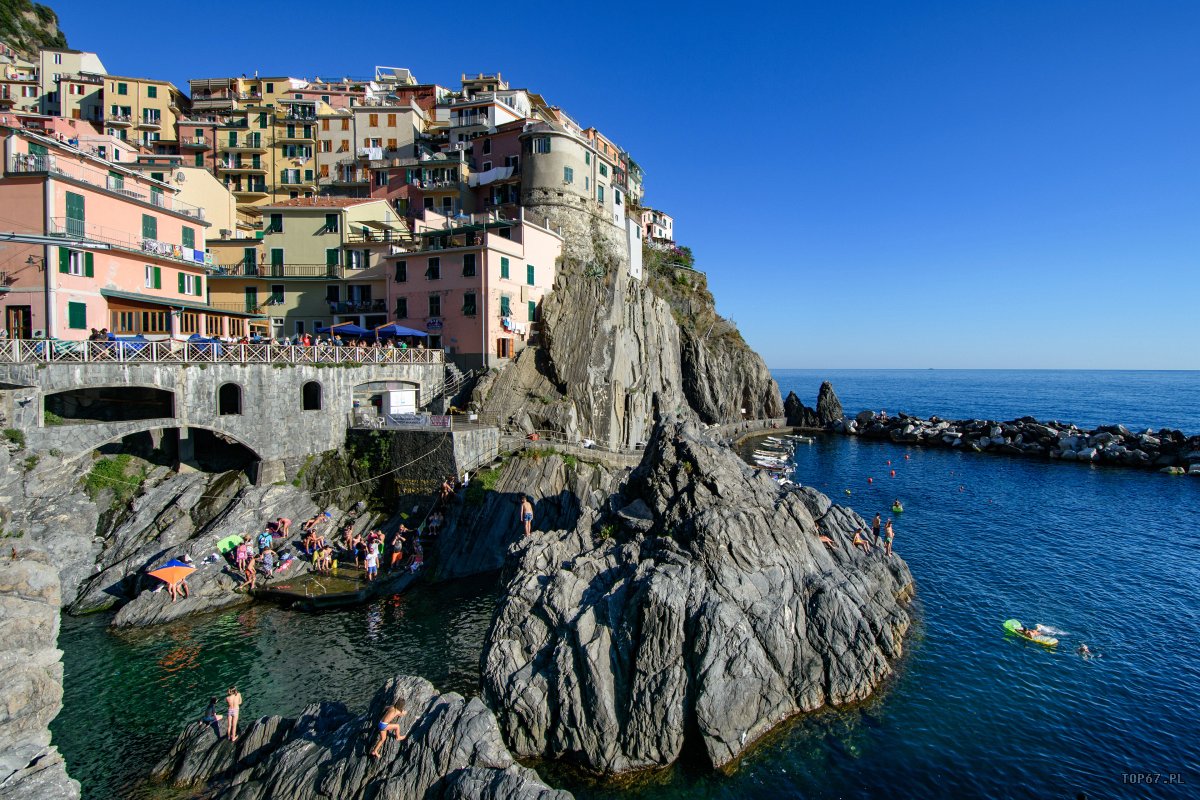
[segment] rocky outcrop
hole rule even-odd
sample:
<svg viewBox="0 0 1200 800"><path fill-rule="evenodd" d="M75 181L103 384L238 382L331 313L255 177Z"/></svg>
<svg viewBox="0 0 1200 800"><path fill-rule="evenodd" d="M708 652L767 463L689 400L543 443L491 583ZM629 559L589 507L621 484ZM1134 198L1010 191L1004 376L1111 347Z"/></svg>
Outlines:
<svg viewBox="0 0 1200 800"><path fill-rule="evenodd" d="M234 744L199 721L188 726L153 772L156 779L175 786L208 788L208 798L246 800L317 800L321 798L373 798L380 800L452 798L495 798L499 800L568 800L570 794L548 788L533 771L520 766L505 746L494 717L478 698L467 700L455 693L439 694L427 680L400 675L388 681L373 697L366 715L354 715L341 703L321 703L309 706L296 718L265 717L251 723ZM399 719L403 741L388 740L378 760L369 754L377 739L377 723L385 708L403 699L407 714Z"/></svg>
<svg viewBox="0 0 1200 800"><path fill-rule="evenodd" d="M1200 436L1188 437L1179 430L1163 429L1134 432L1121 425L1108 425L1089 430L1056 421L1042 422L1028 416L1004 422L988 420L944 420L935 416L923 419L901 413L894 417L882 418L871 411L863 411L854 418L843 420L835 429L846 434L899 443L1088 463L1096 463L1159 470L1176 474L1200 475Z"/></svg>
<svg viewBox="0 0 1200 800"><path fill-rule="evenodd" d="M52 746L48 726L61 708L63 670L57 645L60 599L58 573L47 555L16 539L5 541L4 551L0 556L0 642L0 672L4 677L3 702L0 706L0 798L15 800L53 800L79 797L79 784L67 776L64 763L56 748Z"/></svg>
<svg viewBox="0 0 1200 800"><path fill-rule="evenodd" d="M784 402L784 411L787 424L795 427L813 429L828 429L842 421L844 414L843 408L830 382L826 381L821 383L815 409L805 406L794 392L790 392Z"/></svg>
<svg viewBox="0 0 1200 800"><path fill-rule="evenodd" d="M496 571L503 566L508 548L523 537L523 527L518 518L521 495L530 496L534 507L534 529L541 530L574 528L583 510L602 508L624 473L574 459L569 462L557 454L543 455L530 451L507 459L500 465L477 473L461 504L452 505L448 511L444 531L438 538L435 557L429 563L434 579L443 580ZM484 492L484 484L492 488Z"/></svg>
<svg viewBox="0 0 1200 800"><path fill-rule="evenodd" d="M629 448L647 440L657 414L693 413L706 422L726 422L741 418L742 408L750 418L778 416L781 411L778 390L761 359L747 347L730 323L717 317L705 287L631 278L623 232L581 209L532 202L526 216L563 232L564 250L553 291L543 302L537 345L525 349L498 374L484 378L476 388L473 404L509 431L551 430L565 433L572 442L586 437L612 448Z"/></svg>
<svg viewBox="0 0 1200 800"><path fill-rule="evenodd" d="M65 35L58 27L58 16L49 6L27 0L7 0L0 15L0 40L11 47L21 56L37 63L39 50L43 47L52 47L64 48L68 45Z"/></svg>
<svg viewBox="0 0 1200 800"><path fill-rule="evenodd" d="M778 723L797 713L864 699L891 673L911 618L904 605L914 586L906 564L877 550L868 555L850 546L850 537L865 521L811 489L786 491L691 426L674 423L661 428L609 517L587 510L574 530L539 533L516 549L505 592L487 639L483 660L484 698L496 712L510 747L520 757L564 758L601 773L618 773L670 764L691 750L718 767L727 764Z"/></svg>

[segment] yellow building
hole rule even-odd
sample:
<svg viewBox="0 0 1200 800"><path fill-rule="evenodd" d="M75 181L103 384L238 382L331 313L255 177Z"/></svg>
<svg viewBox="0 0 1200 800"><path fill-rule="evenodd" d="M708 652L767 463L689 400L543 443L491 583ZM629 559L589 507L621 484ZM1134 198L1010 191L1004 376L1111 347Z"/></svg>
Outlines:
<svg viewBox="0 0 1200 800"><path fill-rule="evenodd" d="M37 64L22 57L4 43L0 43L0 111L11 111L31 113L40 113L40 94Z"/></svg>

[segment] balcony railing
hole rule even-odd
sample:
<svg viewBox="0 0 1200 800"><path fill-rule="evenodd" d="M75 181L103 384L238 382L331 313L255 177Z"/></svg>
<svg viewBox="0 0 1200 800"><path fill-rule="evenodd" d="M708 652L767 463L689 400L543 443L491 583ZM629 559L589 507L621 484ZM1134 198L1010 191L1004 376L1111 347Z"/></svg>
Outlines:
<svg viewBox="0 0 1200 800"><path fill-rule="evenodd" d="M257 303L244 302L211 302L207 304L214 310L255 315L256 316L266 316L266 311L262 305Z"/></svg>
<svg viewBox="0 0 1200 800"><path fill-rule="evenodd" d="M387 313L386 301L382 299L373 299L375 300L351 301L328 301L329 308L331 313L338 314L371 313Z"/></svg>
<svg viewBox="0 0 1200 800"><path fill-rule="evenodd" d="M121 341L0 340L0 364L40 363L158 363L177 364L200 363L285 364L444 364L444 351L435 349L407 349L376 347L351 347L322 344L300 346L260 343L238 344L208 343L190 343L179 341L145 342Z"/></svg>
<svg viewBox="0 0 1200 800"><path fill-rule="evenodd" d="M235 184L230 186L230 191L236 194L240 193L263 194L269 193L268 185L264 182L258 183L248 183L243 186Z"/></svg>
<svg viewBox="0 0 1200 800"><path fill-rule="evenodd" d="M180 147L196 147L207 148L209 145L209 140L203 137L183 137L180 141Z"/></svg>
<svg viewBox="0 0 1200 800"><path fill-rule="evenodd" d="M55 156L25 153L12 156L7 164L9 173L50 173L86 183L121 194L133 200L152 204L160 208L200 220L204 220L204 210L180 201L172 195L152 191L148 195L125 187L125 179L87 168L69 159L59 159Z"/></svg>
<svg viewBox="0 0 1200 800"><path fill-rule="evenodd" d="M129 114L106 114L103 121L108 124L132 124L132 116Z"/></svg>
<svg viewBox="0 0 1200 800"><path fill-rule="evenodd" d="M235 264L218 265L211 277L215 278L234 277L335 279L344 277L344 268L340 265L318 264L253 264L242 261Z"/></svg>
<svg viewBox="0 0 1200 800"><path fill-rule="evenodd" d="M128 232L78 220L61 217L51 218L48 234L105 243L128 251L170 259L194 266L205 266L209 257L202 251L135 235Z"/></svg>

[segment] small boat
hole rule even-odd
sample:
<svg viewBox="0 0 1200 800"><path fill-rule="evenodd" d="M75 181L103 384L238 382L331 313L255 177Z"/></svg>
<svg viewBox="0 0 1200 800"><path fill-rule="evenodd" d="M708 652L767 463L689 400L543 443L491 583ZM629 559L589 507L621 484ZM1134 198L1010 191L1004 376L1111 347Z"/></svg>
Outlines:
<svg viewBox="0 0 1200 800"><path fill-rule="evenodd" d="M1014 619L1010 619L1003 622L1003 627L1009 632L1022 639L1043 645L1047 647L1055 647L1059 643L1058 639L1043 633L1035 626L1037 633L1030 635L1023 633L1023 627L1019 620Z"/></svg>
<svg viewBox="0 0 1200 800"><path fill-rule="evenodd" d="M793 435L788 438L792 440L800 443L807 444L811 444L815 443L815 437L800 435Z"/></svg>

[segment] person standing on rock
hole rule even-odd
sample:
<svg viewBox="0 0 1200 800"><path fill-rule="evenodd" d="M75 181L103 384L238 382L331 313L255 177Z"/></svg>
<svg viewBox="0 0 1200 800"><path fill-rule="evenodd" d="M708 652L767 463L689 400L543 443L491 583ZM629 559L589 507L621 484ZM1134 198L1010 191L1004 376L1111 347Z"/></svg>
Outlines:
<svg viewBox="0 0 1200 800"><path fill-rule="evenodd" d="M530 535L533 521L533 508L528 495L522 495L520 510L520 519L524 527L524 536Z"/></svg>
<svg viewBox="0 0 1200 800"><path fill-rule="evenodd" d="M258 560L256 555L251 555L247 561L243 572L243 576L251 591L255 590L257 572Z"/></svg>
<svg viewBox="0 0 1200 800"><path fill-rule="evenodd" d="M379 738L371 753L371 758L379 758L389 733L393 734L398 742L407 738L400 734L400 725L396 720L405 714L405 700L401 699L385 710L378 725Z"/></svg>
<svg viewBox="0 0 1200 800"><path fill-rule="evenodd" d="M878 547L880 536L881 520L881 516L878 512L874 517L871 528L874 544Z"/></svg>
<svg viewBox="0 0 1200 800"><path fill-rule="evenodd" d="M227 734L231 742L237 742L237 724L240 712L240 706L242 702L242 696L235 685L228 689L226 699L228 711Z"/></svg>
<svg viewBox="0 0 1200 800"><path fill-rule="evenodd" d="M884 530L885 551L888 557L892 557L892 545L895 533L893 526L893 522L890 518L886 524Z"/></svg>

